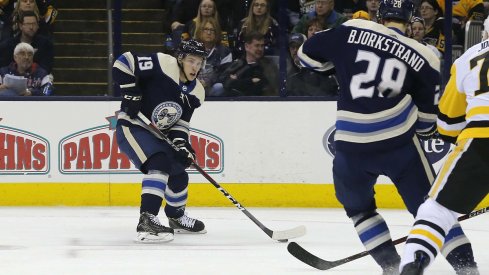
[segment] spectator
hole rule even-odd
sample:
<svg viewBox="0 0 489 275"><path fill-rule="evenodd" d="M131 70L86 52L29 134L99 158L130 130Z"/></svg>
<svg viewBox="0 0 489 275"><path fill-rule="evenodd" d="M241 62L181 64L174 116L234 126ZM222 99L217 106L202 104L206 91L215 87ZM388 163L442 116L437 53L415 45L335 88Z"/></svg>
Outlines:
<svg viewBox="0 0 489 275"><path fill-rule="evenodd" d="M270 14L270 0L253 0L247 17L242 20L239 28L238 40L237 45L239 54L244 54L244 41L246 36L251 32L257 32L263 35L265 40L265 55L277 55L277 47L276 42L278 35L278 23Z"/></svg>
<svg viewBox="0 0 489 275"><path fill-rule="evenodd" d="M351 18L352 19L361 19L370 21L371 19L370 14L368 12L361 10L358 11L354 13L353 14Z"/></svg>
<svg viewBox="0 0 489 275"><path fill-rule="evenodd" d="M315 3L315 10L301 17L298 23L293 29L293 33L300 33L307 34L307 30L306 25L309 20L316 17L323 21L325 28L329 28L337 26L341 24L348 19L342 15L334 10L334 0L317 0Z"/></svg>
<svg viewBox="0 0 489 275"><path fill-rule="evenodd" d="M25 96L34 96L51 95L53 90L51 79L46 70L45 70L33 61L34 49L30 44L22 42L15 47L13 55L14 61L8 66L0 68L0 95L5 96L14 96L18 95ZM24 91L16 91L12 88L5 85L5 81L6 75L21 76L27 78L27 89Z"/></svg>
<svg viewBox="0 0 489 275"><path fill-rule="evenodd" d="M289 40L289 55L287 59L287 77L288 77L298 72L301 66L300 67L300 62L297 53L299 48L304 42L307 38L304 34L300 33L294 33L290 35Z"/></svg>
<svg viewBox="0 0 489 275"><path fill-rule="evenodd" d="M0 43L0 67L9 65L12 61L14 49L18 43L23 42L30 44L35 50L34 61L50 73L52 69L54 57L52 41L47 37L38 34L38 17L33 11L28 11L21 13L18 24L20 32L17 36L6 40Z"/></svg>
<svg viewBox="0 0 489 275"><path fill-rule="evenodd" d="M422 18L418 17L413 17L408 28L407 36L410 37L426 46L432 50L441 60L442 56L442 55L440 51L435 47L431 45L424 42L424 38L426 29L425 26L424 21Z"/></svg>
<svg viewBox="0 0 489 275"><path fill-rule="evenodd" d="M322 20L321 19L316 17L317 18L313 18L309 21L308 21L306 26L307 28L307 38L309 38L317 32L325 29L325 27Z"/></svg>
<svg viewBox="0 0 489 275"><path fill-rule="evenodd" d="M465 32L465 25L467 21L472 20L484 21L485 15L485 10L483 0L463 0L459 1L453 1L452 8L452 17L453 21L452 28L457 39L454 43L460 44L464 44ZM444 16L445 8L445 0L437 0L437 3L440 8L441 12L440 16Z"/></svg>
<svg viewBox="0 0 489 275"><path fill-rule="evenodd" d="M40 15L41 13L41 18L45 24L46 24L48 33L45 34L47 35L52 35L54 30L54 25L53 25L58 14L58 11L55 6L55 0L36 0L37 5L39 9Z"/></svg>
<svg viewBox="0 0 489 275"><path fill-rule="evenodd" d="M426 32L423 40L428 44L436 47L440 52L444 52L445 41L445 37L444 33L442 12L436 0L421 0L419 9L421 17L424 20Z"/></svg>
<svg viewBox="0 0 489 275"><path fill-rule="evenodd" d="M201 83L204 87L207 95L209 95L212 87L217 81L218 76L222 69L224 67L232 61L232 56L231 51L228 47L221 45L221 29L219 23L216 19L211 17L211 18L204 19L204 21L196 31L194 39L195 39L203 43L208 55L204 66L199 73L198 78Z"/></svg>
<svg viewBox="0 0 489 275"><path fill-rule="evenodd" d="M20 31L19 27L17 23L20 19L22 13L27 12L33 12L37 15L38 19L39 29L39 33L46 36L52 36L53 31L52 27L57 14L57 10L51 5L51 1L47 0L18 0L14 5L14 9L12 15L12 24L13 36L17 35ZM42 6L41 5L42 11L40 8L37 2L39 2Z"/></svg>
<svg viewBox="0 0 489 275"><path fill-rule="evenodd" d="M197 16L187 22L182 27L181 25L172 31L172 36L174 45L179 45L181 40L187 40L191 38L191 37L195 37L195 29L199 28L205 18L213 18L219 21L219 17L217 13L216 4L213 0L202 0L199 5L197 11Z"/></svg>
<svg viewBox="0 0 489 275"><path fill-rule="evenodd" d="M186 23L183 30L182 39L186 40L192 37L195 37L195 33L196 29L200 27L203 23L204 19L210 18L214 18L219 23L219 19L218 14L215 2L212 0L202 0L199 5L197 16L190 21Z"/></svg>
<svg viewBox="0 0 489 275"><path fill-rule="evenodd" d="M219 76L219 83L215 84L212 90L213 96L265 96L278 95L278 68L274 62L264 56L264 50L265 40L263 35L257 32L249 32L245 39L245 53L243 57L232 62L226 70Z"/></svg>
<svg viewBox="0 0 489 275"><path fill-rule="evenodd" d="M368 13L371 21L378 22L377 13L379 8L380 2L380 0L366 0L366 10Z"/></svg>
<svg viewBox="0 0 489 275"><path fill-rule="evenodd" d="M185 22L187 22L191 20L197 15L199 4L201 0L177 0L173 8L172 13L173 17L170 28L172 33L179 28L183 28L185 26Z"/></svg>
<svg viewBox="0 0 489 275"><path fill-rule="evenodd" d="M353 14L354 13L360 10L367 11L366 7L365 0L334 0L335 10L339 13L343 14L346 18L351 19Z"/></svg>
<svg viewBox="0 0 489 275"><path fill-rule="evenodd" d="M306 38L302 33L295 33L290 36L289 41L289 53L290 55L288 61L287 85L286 90L288 96L337 96L338 92L338 84L334 76L331 72L327 73L314 71L304 68L300 64L297 54L298 49L304 42Z"/></svg>

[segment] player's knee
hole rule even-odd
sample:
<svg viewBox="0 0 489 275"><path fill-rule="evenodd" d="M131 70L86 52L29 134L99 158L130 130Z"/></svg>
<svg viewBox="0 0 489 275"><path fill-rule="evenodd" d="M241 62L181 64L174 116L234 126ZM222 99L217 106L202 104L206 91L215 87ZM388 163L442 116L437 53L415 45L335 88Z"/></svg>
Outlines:
<svg viewBox="0 0 489 275"><path fill-rule="evenodd" d="M141 169L145 174L146 172L152 170L161 171L165 173L170 174L169 173L171 169L171 162L167 156L163 153L157 153L149 158L142 166Z"/></svg>
<svg viewBox="0 0 489 275"><path fill-rule="evenodd" d="M189 181L188 173L186 172L184 172L179 174L170 176L168 182L168 186L172 191L177 193L180 192L181 192L187 188Z"/></svg>
<svg viewBox="0 0 489 275"><path fill-rule="evenodd" d="M424 220L435 221L439 225L447 232L456 223L458 214L448 209L441 205L432 198L428 198L419 208L416 218L418 220L420 219Z"/></svg>

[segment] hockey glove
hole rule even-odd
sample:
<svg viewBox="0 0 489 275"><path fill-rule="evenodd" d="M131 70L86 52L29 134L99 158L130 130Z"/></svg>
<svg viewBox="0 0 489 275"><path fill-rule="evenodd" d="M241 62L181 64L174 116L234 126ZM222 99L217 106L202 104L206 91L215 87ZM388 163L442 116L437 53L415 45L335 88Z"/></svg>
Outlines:
<svg viewBox="0 0 489 275"><path fill-rule="evenodd" d="M190 166L195 159L195 152L191 146L188 142L181 138L174 138L173 143L177 148L175 156L176 160L186 167L186 168L190 167Z"/></svg>
<svg viewBox="0 0 489 275"><path fill-rule="evenodd" d="M141 106L142 96L134 93L127 93L122 95L121 110L122 111L126 113L129 117L133 119L136 118L140 110Z"/></svg>

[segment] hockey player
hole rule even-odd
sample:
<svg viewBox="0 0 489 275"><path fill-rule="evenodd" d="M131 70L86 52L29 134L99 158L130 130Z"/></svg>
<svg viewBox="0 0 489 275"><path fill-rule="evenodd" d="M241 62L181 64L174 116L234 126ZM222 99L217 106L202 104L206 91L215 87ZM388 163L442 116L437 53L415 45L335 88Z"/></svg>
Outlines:
<svg viewBox="0 0 489 275"><path fill-rule="evenodd" d="M406 242L400 268L404 275L422 274L425 268L432 263L446 240L450 228L455 224L460 213L467 213L474 209L487 195L489 190L489 184L487 180L489 176L489 85L487 76L489 67L489 41L485 40L469 49L452 64L451 75L439 104L439 112L437 124L440 137L449 142L456 143L456 147L452 150L440 171L429 193L429 197L419 208L415 222ZM484 36L487 40L489 23L486 18ZM467 274L479 274L477 270L467 270Z"/></svg>
<svg viewBox="0 0 489 275"><path fill-rule="evenodd" d="M333 174L336 196L353 222L360 238L366 249L383 270L384 274L398 274L400 258L393 244L387 224L377 211L374 195L374 186L379 175L385 175L392 180L410 213L414 216L429 190L434 177L434 172L423 152L417 135L427 138L434 134L436 117L435 93L440 82L439 73L440 61L430 49L404 35L414 9L412 0L382 0L379 9L380 19L385 26L373 22L355 19L335 28L319 32L305 42L298 53L303 66L319 70L326 70L335 67L340 90L337 106L335 145L336 153L333 162ZM466 268L476 266L472 255L471 244L457 223L447 236L451 243L445 247L446 258L458 273Z"/></svg>
<svg viewBox="0 0 489 275"><path fill-rule="evenodd" d="M200 70L204 65L207 54L202 43L192 40L182 42L176 52L176 57L161 53L155 53L148 55L139 55L128 51L118 58L113 67L114 82L122 95L121 109L118 115L116 132L118 145L140 171L145 174L142 181L142 189L140 213L136 242L163 242L173 240L174 230L178 233L207 233L203 222L187 216L185 209L188 194L187 189L189 179L186 170L196 155L189 142L189 125L193 112L203 103L205 94L203 86L196 78ZM151 131L138 117L139 112L154 123L164 135L178 147L177 151ZM163 199L167 200L164 210L169 220L169 227L162 225L157 217Z"/></svg>

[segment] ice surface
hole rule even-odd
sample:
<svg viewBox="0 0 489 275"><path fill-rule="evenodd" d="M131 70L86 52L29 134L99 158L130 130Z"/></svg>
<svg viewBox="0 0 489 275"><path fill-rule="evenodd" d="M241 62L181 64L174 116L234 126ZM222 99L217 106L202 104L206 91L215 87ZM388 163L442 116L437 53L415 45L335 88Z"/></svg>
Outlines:
<svg viewBox="0 0 489 275"><path fill-rule="evenodd" d="M189 215L205 221L208 233L203 235L176 235L174 241L162 244L138 244L133 242L138 216L138 207L86 207L82 208L54 207L0 207L0 274L68 274L166 274L170 275L185 274L371 274L381 274L381 270L369 256L354 261L327 271L318 271L297 260L286 251L287 244L271 240L264 232L235 207L217 208L187 208ZM294 240L312 253L329 260L335 260L361 252L363 248L350 221L341 209L247 208L255 217L272 230L283 230L302 225L307 226L307 235ZM489 213L462 222L463 228L472 241L481 274L489 274L489 237ZM413 219L405 210L379 210L390 226L392 237L396 239L407 234ZM443 258L439 256L426 274L455 274ZM160 220L166 224L166 219L160 215Z"/></svg>

